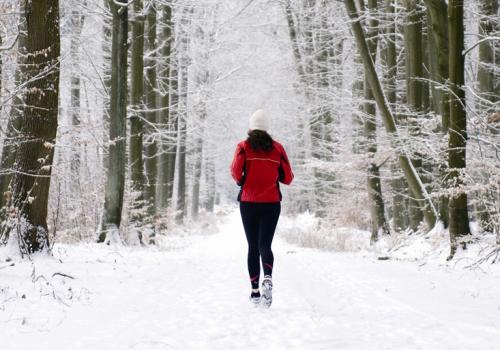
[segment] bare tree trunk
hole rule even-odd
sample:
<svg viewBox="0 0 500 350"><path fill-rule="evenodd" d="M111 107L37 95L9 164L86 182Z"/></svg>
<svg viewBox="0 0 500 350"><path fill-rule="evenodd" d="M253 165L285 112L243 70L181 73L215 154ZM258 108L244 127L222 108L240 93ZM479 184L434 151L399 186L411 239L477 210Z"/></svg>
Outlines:
<svg viewBox="0 0 500 350"><path fill-rule="evenodd" d="M167 162L166 166L167 172L166 176L167 180L166 191L165 195L168 202L172 204L177 156L178 146L178 141L179 133L178 135L179 123L179 68L180 62L179 57L179 51L178 48L173 54L171 59L170 86L170 96L169 119L168 125L169 139L167 149Z"/></svg>
<svg viewBox="0 0 500 350"><path fill-rule="evenodd" d="M297 22L294 18L294 13L292 7L291 0L287 0L285 4L285 10L289 34L295 65L300 83L295 88L298 94L304 94L306 101L309 101L309 91L307 84L304 67L305 63L301 53L299 42L298 33L299 30ZM306 156L304 130L306 129L300 120L297 130L302 133L298 135L299 141L298 147L299 151L295 161L296 167L299 169L305 169L305 164ZM309 202L307 198L307 190L302 189L297 200L297 205L299 212L304 211L309 208Z"/></svg>
<svg viewBox="0 0 500 350"><path fill-rule="evenodd" d="M172 44L172 8L168 3L162 6L162 21L163 25L161 33L160 40L163 44L161 51L162 60L159 63L159 86L161 93L160 102L159 123L163 126L164 130L169 131L169 127L171 123L170 102L170 83ZM161 211L165 210L170 204L169 190L168 190L170 166L169 160L170 156L169 151L169 145L173 142L169 139L173 136L168 133L167 140L164 136L161 145L161 150L158 162L158 181L156 199L157 197L157 215L161 215Z"/></svg>
<svg viewBox="0 0 500 350"><path fill-rule="evenodd" d="M81 118L81 96L80 98L81 82L79 71L71 70L71 120L72 126L76 129L80 128ZM70 49L71 54L70 55L75 62L76 67L79 65L80 55L79 47L84 20L85 16L76 9L72 11L72 22L73 34L71 38ZM74 179L74 183L77 185L80 177L81 148L78 142L74 146L71 156L71 170ZM79 186L74 186L74 191L75 189L77 194L79 190Z"/></svg>
<svg viewBox="0 0 500 350"><path fill-rule="evenodd" d="M387 20L386 33L386 43L383 57L385 68L385 89L387 92L387 101L392 109L396 108L397 100L397 61L396 40L397 42L394 0L386 0L385 4ZM407 189L402 173L396 162L391 161L391 171L392 179L391 183L392 191L392 217L393 229L398 232L406 229L406 208L404 199L404 195ZM396 123L398 122L398 118L396 114Z"/></svg>
<svg viewBox="0 0 500 350"><path fill-rule="evenodd" d="M352 153L357 154L361 154L364 152L363 147L363 142L359 141L363 139L364 113L361 103L357 111L357 112L352 115L353 135ZM356 68L356 72L354 80L352 87L352 91L353 101L359 101L364 99L364 92L365 78L363 72L363 61L358 51L354 55L354 64ZM365 5L364 0L356 0L357 5L361 8L361 11L365 12Z"/></svg>
<svg viewBox="0 0 500 350"><path fill-rule="evenodd" d="M353 133L352 152L355 154L362 154L362 142L358 141L363 139L363 127L364 123L363 116L363 110L358 106L357 110L353 113L352 117ZM355 75L354 82L352 86L352 91L353 101L359 101L363 99L364 85L364 81L362 72L360 72L362 69L362 61L359 53L355 53L354 61L354 65L360 68L356 68L357 71Z"/></svg>
<svg viewBox="0 0 500 350"><path fill-rule="evenodd" d="M467 204L467 195L462 188L464 182L462 172L466 167L466 156L467 126L465 104L464 75L464 35L463 12L463 0L450 0L448 8L449 48L449 66L450 88L451 92L450 97L450 117L449 140L449 149L448 153L449 161L449 179L450 187L454 189L454 193L449 199L449 228L451 244L450 258L452 258L457 248L460 238L470 234L469 222ZM464 247L466 243L462 242Z"/></svg>
<svg viewBox="0 0 500 350"><path fill-rule="evenodd" d="M187 203L186 202L186 161L187 133L188 83L189 49L189 30L190 18L193 8L186 8L183 12L183 16L181 20L181 37L179 56L180 89L178 106L179 140L178 180L177 185L177 212L176 221L183 222L186 212Z"/></svg>
<svg viewBox="0 0 500 350"><path fill-rule="evenodd" d="M445 0L424 0L427 8L431 62L431 76L434 86L433 103L435 110L441 117L441 132L443 136L447 136L449 127L450 113L449 94L446 86L449 74L449 66L448 57L449 48L448 29L447 6ZM440 218L444 225L444 227L448 227L448 220L449 216L448 211L448 196L443 194L440 198L440 204L439 208ZM447 167L447 160L443 159L439 161L438 170L443 183L443 187L446 187ZM444 154L446 150L443 143L442 153Z"/></svg>
<svg viewBox="0 0 500 350"><path fill-rule="evenodd" d="M496 112L497 104L500 100L500 73L496 72L500 64L500 46L497 41L487 40L487 38L492 36L496 33L500 33L500 23L494 21L494 16L498 14L499 5L498 0L480 0L479 5L481 17L479 23L479 28L480 40L484 40L479 45L479 59L477 76L479 95L481 98L476 101L479 112L486 117ZM495 208L488 208L487 202L496 203L494 196L490 191L486 193L480 193L478 197L477 213L482 229L488 232L494 232L495 224L491 214L494 214ZM483 177L488 180L488 174L484 174Z"/></svg>
<svg viewBox="0 0 500 350"><path fill-rule="evenodd" d="M177 213L176 218L178 222L183 222L186 212L186 154L187 132L187 68L184 61L181 65L180 69L181 71L181 92L179 97L182 102L179 104L181 108L180 114L178 115L179 121L179 148L178 153L179 158L178 162L177 203Z"/></svg>
<svg viewBox="0 0 500 350"><path fill-rule="evenodd" d="M98 242L120 239L114 235L119 235L122 213L125 177L126 153L126 117L127 95L127 57L128 45L127 41L128 31L128 12L126 0L116 0L110 5L113 16L112 41L111 76L111 89L110 139L107 175L105 190L105 199L104 208L98 230Z"/></svg>
<svg viewBox="0 0 500 350"><path fill-rule="evenodd" d="M111 55L112 29L112 19L111 4L112 0L103 0L103 7L105 11L104 15L102 31L102 48L104 65L103 70L103 81L104 85L103 108L102 122L103 126L103 139L102 160L103 168L105 169L109 168L108 161L109 144L111 109L110 99L111 91L111 63L112 59Z"/></svg>
<svg viewBox="0 0 500 350"><path fill-rule="evenodd" d="M364 86L364 95L365 101L363 105L364 115L364 136L366 144L365 147L368 157L369 162L367 170L367 188L369 201L371 220L371 242L377 241L379 232L386 234L390 233L388 225L385 218L385 207L382 194L379 166L375 162L375 155L377 152L376 123L376 105L371 87L365 73ZM368 29L367 34L367 42L372 62L376 61L378 41L378 26L379 22L376 17L378 8L377 5L377 0L368 0L367 13L369 19L367 22Z"/></svg>
<svg viewBox="0 0 500 350"><path fill-rule="evenodd" d="M414 138L420 137L420 119L422 116L422 107L423 87L422 83L423 71L422 38L422 17L419 0L405 0L406 14L406 20L404 34L405 38L406 58L407 96L407 100L411 114L408 116L409 122L410 135ZM423 218L419 205L415 199L410 198L409 204L410 222L410 228L414 231L418 230L419 225ZM422 155L418 152L414 152L412 159L413 165L417 172L421 172L422 164Z"/></svg>
<svg viewBox="0 0 500 350"><path fill-rule="evenodd" d="M143 98L144 96L144 25L143 0L136 0L133 7L134 11L132 23L131 88L131 101L132 113L130 120L129 164L130 168L132 197L131 202L130 219L131 225L137 233L140 243L143 244L143 236L140 227L143 226L144 216L144 172L142 152L143 152L143 121L145 117L144 109L145 107Z"/></svg>
<svg viewBox="0 0 500 350"><path fill-rule="evenodd" d="M484 98L488 100L492 103L497 103L500 99L500 81L500 74L495 72L498 67L497 63L500 63L500 58L496 57L500 52L495 52L495 45L498 46L498 40L485 40L496 32L500 30L500 24L496 24L493 17L498 14L499 5L498 0L480 0L479 4L481 19L480 17L479 28L480 40L483 40L479 45L479 63L477 76L479 84L479 90Z"/></svg>
<svg viewBox="0 0 500 350"><path fill-rule="evenodd" d="M147 180L145 188L145 197L147 204L147 216L145 224L149 226L151 234L149 241L150 244L154 243L154 221L155 213L157 174L158 147L157 142L157 138L152 135L157 132L154 127L157 125L157 119L158 115L157 108L157 64L158 64L156 51L157 47L157 13L154 4L150 4L147 16L147 47L148 57L146 61L146 77L145 92L148 111L146 114L147 124L147 134L148 138L145 150L146 157L145 164Z"/></svg>
<svg viewBox="0 0 500 350"><path fill-rule="evenodd" d="M47 223L47 213L49 190L57 128L59 87L60 41L59 16L59 0L39 0L26 2L21 16L25 16L27 25L26 46L26 60L27 66L23 70L26 75L22 77L27 83L23 90L23 103L19 107L22 112L19 133L15 138L18 142L12 184L13 208L11 212L11 232L18 235L21 253L29 254L49 247L49 239ZM44 72L43 77L36 79L40 72Z"/></svg>
<svg viewBox="0 0 500 350"><path fill-rule="evenodd" d="M206 115L205 107L201 107L199 124L200 126L199 133L200 133L197 137L194 153L194 166L193 183L191 203L191 214L194 219L197 219L199 211L200 201L200 187L202 168L203 154L204 126Z"/></svg>
<svg viewBox="0 0 500 350"><path fill-rule="evenodd" d="M8 216L8 208L11 204L12 195L11 188L11 182L13 174L13 168L16 156L18 130L19 131L21 127L21 118L23 113L22 106L24 105L22 91L14 96L11 108L5 137L3 141L3 145L0 162L0 242L7 242L9 237ZM19 34L18 39L17 58L15 76L15 86L19 87L27 82L27 74L26 70L27 66L27 26L26 17L21 15L19 21L18 30ZM23 0L20 4L20 14L25 13L25 3Z"/></svg>
<svg viewBox="0 0 500 350"><path fill-rule="evenodd" d="M430 27L436 50L431 53L437 53L437 70L433 70L432 79L442 87L447 81L449 74L449 66L448 55L449 49L447 5L445 0L424 0L430 17ZM439 102L442 121L441 125L443 132L447 133L450 121L449 120L449 97L446 89L444 89Z"/></svg>
<svg viewBox="0 0 500 350"><path fill-rule="evenodd" d="M311 149L313 158L322 162L327 162L333 160L333 142L332 135L333 123L332 112L329 106L326 106L324 102L328 100L328 94L330 91L329 66L330 62L329 51L329 47L333 45L333 41L329 36L324 34L330 30L329 25L329 20L326 16L327 10L325 2L321 2L319 8L315 8L314 0L308 10L312 12L308 18L307 26L310 33L310 39L314 44L315 59L313 68L315 81L313 86L317 102L310 125L311 135ZM327 215L328 202L331 197L334 181L334 177L323 169L316 168L314 172L315 182L316 215L323 217ZM314 23L320 23L320 28L315 30Z"/></svg>
<svg viewBox="0 0 500 350"><path fill-rule="evenodd" d="M424 212L424 216L429 229L435 226L437 215L434 205L423 184L419 176L416 172L413 166L398 134L395 122L393 116L381 87L373 62L371 59L364 32L361 26L359 17L353 0L344 0L347 11L351 19L352 30L355 36L358 49L363 60L365 71L383 120L387 132L392 139L392 145L398 154L399 162L410 188L414 194Z"/></svg>
<svg viewBox="0 0 500 350"><path fill-rule="evenodd" d="M213 212L214 210L216 194L215 167L215 165L213 157L205 152L205 170L206 196L205 207L208 212Z"/></svg>
<svg viewBox="0 0 500 350"><path fill-rule="evenodd" d="M205 125L208 112L207 109L207 103L210 94L207 87L209 86L211 78L210 69L210 58L208 48L212 47L214 43L214 37L212 32L207 31L201 26L196 29L196 38L203 40L203 47L207 48L201 54L199 60L198 65L203 68L199 70L195 79L197 86L196 88L199 92L199 97L197 101L195 111L198 118L198 127L195 136L196 137L193 156L194 157L193 164L194 169L193 173L192 184L191 209L191 214L194 219L197 219L200 205L200 187L203 163L203 153L205 145Z"/></svg>
<svg viewBox="0 0 500 350"><path fill-rule="evenodd" d="M294 16L291 4L291 0L286 0L285 7L286 16L290 39L291 40L292 50L298 75L300 80L304 83L304 77L305 73L303 65L303 62L298 42L296 25L294 20Z"/></svg>

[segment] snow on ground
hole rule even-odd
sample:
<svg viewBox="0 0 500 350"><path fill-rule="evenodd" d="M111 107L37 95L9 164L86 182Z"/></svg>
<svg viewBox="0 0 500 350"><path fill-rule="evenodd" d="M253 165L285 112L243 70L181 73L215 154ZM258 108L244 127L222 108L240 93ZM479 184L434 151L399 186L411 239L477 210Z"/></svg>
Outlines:
<svg viewBox="0 0 500 350"><path fill-rule="evenodd" d="M80 244L75 246L56 245L53 257L37 256L34 263L14 259L14 267L5 262L6 249L0 250L0 335L2 350L19 349L167 349L413 349L500 349L500 273L497 268L490 271L455 269L449 266L425 265L402 261L379 261L373 256L351 253L333 253L288 245L278 236L275 241L274 303L269 310L252 307L248 300L250 290L246 269L246 244L237 210L220 220L220 234L185 236L191 244L172 250L161 248L113 247Z"/></svg>

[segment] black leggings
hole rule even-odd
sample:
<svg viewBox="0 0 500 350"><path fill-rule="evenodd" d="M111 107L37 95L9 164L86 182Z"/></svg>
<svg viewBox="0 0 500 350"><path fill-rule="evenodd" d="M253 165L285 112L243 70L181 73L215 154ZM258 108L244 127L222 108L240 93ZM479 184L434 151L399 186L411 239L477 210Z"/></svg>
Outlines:
<svg viewBox="0 0 500 350"><path fill-rule="evenodd" d="M272 203L264 203L240 202L240 211L245 232L248 243L248 269L252 286L255 290L259 286L260 268L259 256L262 260L262 264L264 271L264 275L272 275L274 259L271 247L274 234L279 218L281 207L280 202Z"/></svg>

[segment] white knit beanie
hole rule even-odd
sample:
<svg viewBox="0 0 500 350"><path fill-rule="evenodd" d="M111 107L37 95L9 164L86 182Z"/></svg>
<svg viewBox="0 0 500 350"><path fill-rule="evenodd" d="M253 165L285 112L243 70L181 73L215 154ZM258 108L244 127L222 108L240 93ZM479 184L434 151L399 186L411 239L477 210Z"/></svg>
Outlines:
<svg viewBox="0 0 500 350"><path fill-rule="evenodd" d="M257 130L268 131L269 125L267 116L263 110L259 109L259 110L255 111L250 118L250 120L249 124L250 130Z"/></svg>

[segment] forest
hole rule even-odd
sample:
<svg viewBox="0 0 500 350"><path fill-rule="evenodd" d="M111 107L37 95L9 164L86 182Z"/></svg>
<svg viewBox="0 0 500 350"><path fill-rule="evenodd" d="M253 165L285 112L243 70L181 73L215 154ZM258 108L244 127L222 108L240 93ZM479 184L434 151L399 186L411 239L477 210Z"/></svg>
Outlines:
<svg viewBox="0 0 500 350"><path fill-rule="evenodd" d="M124 249L131 254L169 253L170 236L193 241L192 230L198 235L213 230L212 223L236 209L238 188L228 171L237 143L247 137L248 119L256 109L264 109L271 118L270 134L285 146L296 178L290 187L283 187L283 214L301 236L282 233L287 244L324 250L339 246L339 232L347 232L347 240L376 251L378 259L390 259L384 244L412 247L409 242L433 242L439 246L439 263L468 261L468 265L498 264L500 257L500 12L497 0L64 0L0 0L0 273L29 260L35 276L36 257L58 255L61 249ZM344 251L359 251L350 243L342 242ZM301 219L315 221L313 228L301 223ZM231 231L243 230L234 224Z"/></svg>
<svg viewBox="0 0 500 350"><path fill-rule="evenodd" d="M1 41L2 95L1 103L1 242L16 235L23 255L50 247L62 231L71 240L123 241L150 244L173 222L196 219L200 211L212 212L216 204L233 200L227 168L235 143L246 134L241 121L261 106L273 113L276 133L289 146L298 181L287 193L287 211L294 214L308 210L331 224L341 223L372 231L371 241L391 232L430 230L438 223L449 229L451 258L459 243L465 247L471 232L470 222L476 222L480 231L498 234L500 221L499 110L500 89L498 1L483 0L465 4L461 1L428 0L380 1L277 1L268 7L284 20L252 33L248 43L236 45L233 34L244 21L244 7L215 1L64 1L2 1ZM276 57L269 58L267 71L252 61L260 40L273 40ZM238 79L245 79L251 74L255 92L245 91Z"/></svg>

